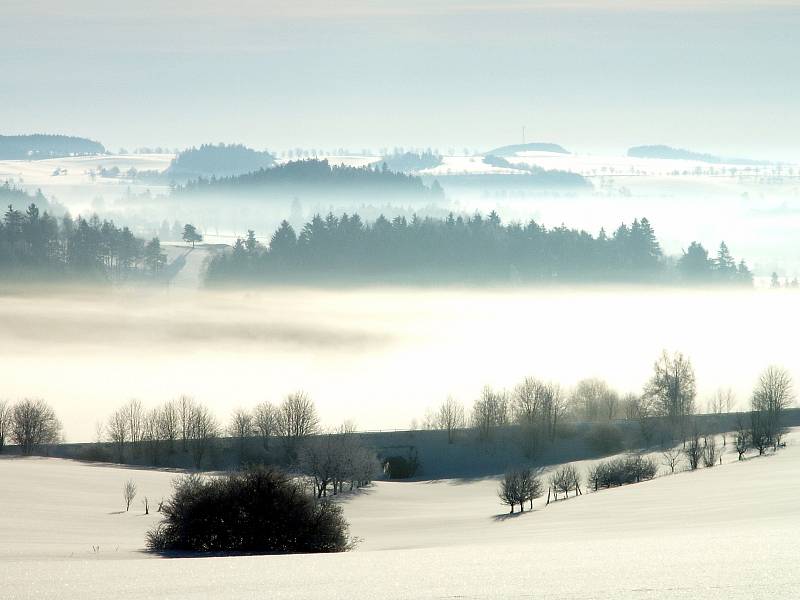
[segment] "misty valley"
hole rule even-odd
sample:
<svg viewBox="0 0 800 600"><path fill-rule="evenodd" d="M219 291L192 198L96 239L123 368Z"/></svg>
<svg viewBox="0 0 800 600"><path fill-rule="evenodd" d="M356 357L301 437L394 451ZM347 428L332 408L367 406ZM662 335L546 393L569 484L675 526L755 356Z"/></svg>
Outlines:
<svg viewBox="0 0 800 600"><path fill-rule="evenodd" d="M799 12L792 1L575 0L560 2L210 1L101 5L100 0L8 2L0 10L0 425L0 598L13 600L292 599L358 599L771 600L800 597L795 540L800 536L799 280L800 182L796 64Z"/></svg>

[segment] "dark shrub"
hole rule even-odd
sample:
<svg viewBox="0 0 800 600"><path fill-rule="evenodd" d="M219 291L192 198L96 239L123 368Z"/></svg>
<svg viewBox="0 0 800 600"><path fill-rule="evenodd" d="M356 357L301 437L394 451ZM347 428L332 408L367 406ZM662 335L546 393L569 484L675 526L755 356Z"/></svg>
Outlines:
<svg viewBox="0 0 800 600"><path fill-rule="evenodd" d="M652 459L643 457L637 454L632 454L622 458L617 458L597 463L589 469L588 477L590 486L595 490L639 482L654 478L657 472L657 465Z"/></svg>
<svg viewBox="0 0 800 600"><path fill-rule="evenodd" d="M591 449L598 454L612 454L621 451L624 446L624 440L622 432L619 428L611 424L595 424L589 431L587 435L587 441Z"/></svg>
<svg viewBox="0 0 800 600"><path fill-rule="evenodd" d="M216 478L205 478L195 475L187 476L176 483L174 495L162 507L163 521L147 534L147 548L152 551L238 552L249 553L299 553L344 551L349 548L347 523L339 506L325 501L317 501L297 482L283 472L270 468L258 467Z"/></svg>

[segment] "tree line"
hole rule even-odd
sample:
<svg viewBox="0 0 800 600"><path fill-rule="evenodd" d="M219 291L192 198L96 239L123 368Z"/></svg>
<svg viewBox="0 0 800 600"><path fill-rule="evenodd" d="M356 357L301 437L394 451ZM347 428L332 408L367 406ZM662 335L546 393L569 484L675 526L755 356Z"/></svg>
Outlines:
<svg viewBox="0 0 800 600"><path fill-rule="evenodd" d="M623 223L609 236L602 228L597 235L563 226L548 228L532 220L525 224L514 222L504 225L494 210L486 218L479 214L469 217L450 215L443 219L397 217L391 220L381 216L372 223L365 223L358 214L322 217L317 214L297 232L287 221L283 221L266 246L259 244L252 229L246 239L237 240L231 252L219 254L209 263L206 278L208 284L336 281L381 282L458 282L473 283L556 282L573 283L614 282L710 284L752 286L752 274L744 261L735 262L723 241L715 258L710 258L701 244L694 242L676 262L665 256L649 221L645 218L635 220L629 225Z"/></svg>
<svg viewBox="0 0 800 600"><path fill-rule="evenodd" d="M360 167L341 165L331 165L327 160L307 159L291 161L268 168L262 168L243 174L220 177L199 177L173 189L173 194L180 196L224 195L228 197L235 196L259 196L268 191L292 193L310 192L331 195L345 193L349 195L399 195L410 198L428 198L435 199L444 195L441 187L435 182L428 188L419 177L389 170L385 163Z"/></svg>
<svg viewBox="0 0 800 600"><path fill-rule="evenodd" d="M240 144L233 144L227 145L221 143L217 145L211 144L203 144L199 148L194 147L183 150L172 160L165 176L194 177L205 175L228 176L251 172L270 167L274 164L274 156L266 151L257 151Z"/></svg>
<svg viewBox="0 0 800 600"><path fill-rule="evenodd" d="M631 397L626 401L638 411L644 405L651 409L647 417L651 421L661 417L671 426L672 436L662 441L662 465L668 469L667 474L673 474L683 462L690 471L721 465L729 431L725 427L721 433L723 448L718 443L719 433L703 430L695 415L694 375L689 361L679 354L670 356L665 353L655 364L653 376L639 398ZM768 450L776 452L785 445L783 438L786 432L782 415L795 399L791 377L785 369L771 365L761 373L751 396L749 413L738 413L733 434L734 449L740 462L752 450L763 456ZM572 493L582 495L581 485L585 481L593 491L637 483L652 479L658 475L658 464L653 457L634 451L627 454L591 464L583 475L573 464L562 465L551 472L548 479L547 503L558 500L560 493L565 500ZM517 504L523 513L526 501L533 509L533 500L543 495L543 468L522 467L505 472L497 493L502 503L510 506L512 514ZM602 390L599 398L604 405L610 400L609 389L597 384L597 380L588 380L592 385L581 384L565 406L565 413L585 414L586 389ZM732 399L729 390L717 393L708 406L710 414L721 415L730 412ZM453 399L448 399L434 416L431 426L445 429L443 415L454 411ZM485 390L474 406L472 427L480 433L484 412L478 408L486 401L487 394ZM510 403L512 415L519 411L513 408L520 396L518 387ZM606 454L619 451L622 447L606 447L595 450ZM676 439L683 444L675 447ZM448 429L448 439L452 439L452 434ZM606 415L600 414L599 419L606 419ZM462 419L459 424L463 426L467 423ZM640 442L647 443L644 436Z"/></svg>
<svg viewBox="0 0 800 600"><path fill-rule="evenodd" d="M0 135L0 160L21 160L44 159L58 157L105 154L106 150L103 145L98 142L85 138L61 135L33 134L29 135L16 135L10 136Z"/></svg>
<svg viewBox="0 0 800 600"><path fill-rule="evenodd" d="M390 171L408 173L436 167L442 163L442 156L429 149L421 152L401 152L397 150L383 157L382 162Z"/></svg>
<svg viewBox="0 0 800 600"><path fill-rule="evenodd" d="M612 454L631 446L671 445L676 440L681 443L691 469L703 463L710 467L720 456L709 428L721 430L723 445L727 445L728 433L734 428L726 415L733 415L734 397L730 389L719 389L705 407L705 427L695 418L702 412L697 402L695 371L689 358L678 352L670 354L665 351L654 363L653 372L640 393L621 395L599 378L583 379L569 393L558 384L528 376L510 390L498 390L488 386L484 387L469 409L451 397L427 412L421 423L411 425L415 428L443 431L449 445L466 436L485 444L499 439L502 430L508 429L521 454L530 460L535 460L547 446L559 439L575 435L577 423L586 423L584 441L595 454ZM733 435L740 459L751 449L763 454L768 450L776 451L782 446L785 433L784 415L795 399L791 375L782 367L770 366L761 373L751 395L748 412L738 413ZM618 426L621 421L636 425L639 439L626 440L623 430Z"/></svg>
<svg viewBox="0 0 800 600"><path fill-rule="evenodd" d="M157 274L167 262L158 237L147 242L136 237L128 227L119 227L109 220L100 220L95 214L88 219L78 216L75 220L67 213L59 220L45 211L41 212L35 203L31 203L24 212L9 205L0 222L0 272L21 277L60 275L79 278L100 279L123 279L139 274Z"/></svg>
<svg viewBox="0 0 800 600"><path fill-rule="evenodd" d="M315 405L306 393L299 391L287 395L278 405L265 400L249 410L241 408L234 409L227 424L221 423L209 409L189 396L183 396L147 410L139 400L134 399L115 410L98 430L98 444L109 444L113 450L112 460L122 463L131 460L144 460L154 465L169 461L170 457L182 453L190 457L193 466L198 469L218 463L213 455L219 451L224 437L233 452L236 466L254 463L285 464L307 476L318 498L367 486L381 469L375 451L363 445L350 422L330 431L322 428Z"/></svg>

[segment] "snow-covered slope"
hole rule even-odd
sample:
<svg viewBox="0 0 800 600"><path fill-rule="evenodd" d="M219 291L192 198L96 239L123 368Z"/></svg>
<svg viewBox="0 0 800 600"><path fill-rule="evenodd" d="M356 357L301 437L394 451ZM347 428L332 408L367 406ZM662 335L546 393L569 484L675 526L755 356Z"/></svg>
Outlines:
<svg viewBox="0 0 800 600"><path fill-rule="evenodd" d="M140 551L144 533L157 517L143 515L138 499L130 513L122 513L122 483L132 477L142 493L157 499L168 492L171 473L115 468L48 459L0 459L0 580L4 597L15 598L277 598L331 598L338 591L363 598L506 598L723 599L794 598L800 585L795 546L800 530L800 480L798 435L789 437L789 447L776 455L738 463L730 454L727 465L578 497L509 518L496 499L497 480L412 482L380 482L344 503L353 534L364 539L357 551L345 554L174 559L150 558Z"/></svg>

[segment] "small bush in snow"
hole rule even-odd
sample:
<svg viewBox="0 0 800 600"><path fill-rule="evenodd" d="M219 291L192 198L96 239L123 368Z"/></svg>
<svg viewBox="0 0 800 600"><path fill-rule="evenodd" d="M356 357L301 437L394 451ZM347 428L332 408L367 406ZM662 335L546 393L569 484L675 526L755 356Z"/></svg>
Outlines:
<svg viewBox="0 0 800 600"><path fill-rule="evenodd" d="M636 483L654 478L657 472L657 465L653 460L637 454L632 454L627 456L597 463L589 469L588 477L589 485L596 491L602 488L608 488L627 484Z"/></svg>

